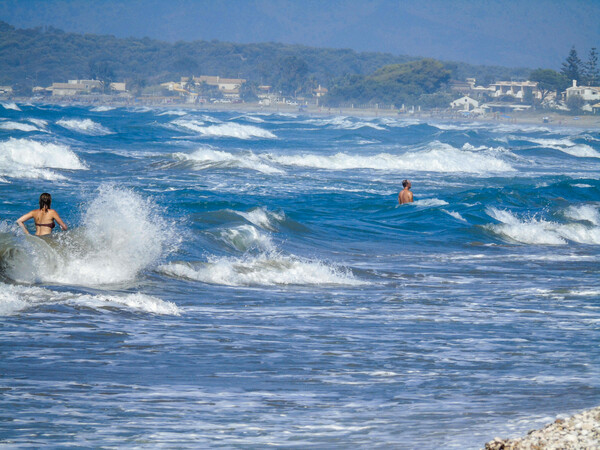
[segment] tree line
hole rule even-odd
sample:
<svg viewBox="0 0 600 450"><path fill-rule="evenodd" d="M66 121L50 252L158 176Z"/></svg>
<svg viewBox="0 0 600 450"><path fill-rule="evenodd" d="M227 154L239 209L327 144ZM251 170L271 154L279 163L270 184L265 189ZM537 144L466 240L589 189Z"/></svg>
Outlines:
<svg viewBox="0 0 600 450"><path fill-rule="evenodd" d="M243 44L215 41L202 41L169 43L147 38L117 38L113 36L70 33L51 27L38 27L30 29L18 29L0 20L0 84L13 86L18 94L28 95L34 86L48 86L55 82L64 82L70 79L99 79L107 85L113 81L125 81L136 94L145 87L194 75L218 75L229 78L242 78L247 80L243 94L248 98L254 98L259 85L270 85L273 91L287 97L310 95L319 84L332 89L328 102L351 101L393 103L420 100L434 104L446 95L440 90L449 78L460 79L475 77L482 81L526 76L530 69L471 65L458 62L419 62L418 58L375 52L357 52L347 49L331 49L273 43Z"/></svg>

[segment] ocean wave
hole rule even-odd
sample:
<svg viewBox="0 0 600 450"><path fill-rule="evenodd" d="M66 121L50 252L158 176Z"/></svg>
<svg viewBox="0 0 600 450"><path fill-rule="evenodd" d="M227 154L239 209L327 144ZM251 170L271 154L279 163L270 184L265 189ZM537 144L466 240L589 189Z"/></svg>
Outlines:
<svg viewBox="0 0 600 450"><path fill-rule="evenodd" d="M350 118L348 117L338 116L333 118L311 119L302 122L309 124L324 127L330 127L334 129L354 130L366 127L378 130L386 130L386 128L377 123L371 121L367 121Z"/></svg>
<svg viewBox="0 0 600 450"><path fill-rule="evenodd" d="M212 125L206 125L202 122L194 119L178 119L172 122L175 125L195 132L203 136L221 138L235 138L245 140L257 138L260 139L275 139L278 137L269 131L252 125L248 125L233 123L224 123Z"/></svg>
<svg viewBox="0 0 600 450"><path fill-rule="evenodd" d="M98 286L133 282L141 271L151 266L179 245L179 239L158 213L150 200L132 191L105 185L100 187L96 196L82 211L81 227L73 229L65 233L59 233L47 239L30 236L3 235L0 241L0 249L3 253L3 274L15 282L28 283L47 282L86 286Z"/></svg>
<svg viewBox="0 0 600 450"><path fill-rule="evenodd" d="M239 215L256 226L272 231L276 230L275 224L282 223L285 219L285 214L273 212L263 207L259 207L251 210L247 212L233 211L234 213Z"/></svg>
<svg viewBox="0 0 600 450"><path fill-rule="evenodd" d="M269 252L254 256L245 256L240 258L226 257L214 257L203 263L172 262L160 267L159 271L166 275L211 284L230 286L264 286L287 285L314 285L318 286L339 285L357 286L366 283L355 278L349 270L330 266L320 261L302 259L297 257L287 256Z"/></svg>
<svg viewBox="0 0 600 450"><path fill-rule="evenodd" d="M536 138L527 138L526 140L546 148L557 150L575 157L594 158L600 158L600 153L587 144L578 144L567 138L554 139L546 138L548 139Z"/></svg>
<svg viewBox="0 0 600 450"><path fill-rule="evenodd" d="M4 109L9 110L21 111L21 110L17 104L13 102L4 102L0 103Z"/></svg>
<svg viewBox="0 0 600 450"><path fill-rule="evenodd" d="M430 199L423 199L414 201L413 204L417 206L431 207L442 206L448 205L448 202L445 201L440 199L434 198Z"/></svg>
<svg viewBox="0 0 600 450"><path fill-rule="evenodd" d="M62 119L58 121L57 120L57 124L67 129L89 135L93 135L96 136L112 134L112 132L106 128L90 119Z"/></svg>
<svg viewBox="0 0 600 450"><path fill-rule="evenodd" d="M564 215L568 218L572 220L579 221L584 221L596 226L600 226L600 212L598 207L590 205L582 205L580 206L571 206L565 210Z"/></svg>
<svg viewBox="0 0 600 450"><path fill-rule="evenodd" d="M253 170L267 174L281 174L286 172L267 161L262 157L251 152L247 152L240 154L235 154L223 151L215 150L208 148L201 148L190 154L184 153L177 153L173 154L173 158L183 161L189 161L197 164L197 168L226 167L240 168Z"/></svg>
<svg viewBox="0 0 600 450"><path fill-rule="evenodd" d="M584 244L589 244L596 245L600 244L600 227L596 226L589 226L578 223L559 223L536 218L532 218L520 219L509 211L489 207L486 211L489 216L502 223L487 225L486 228L496 234L511 241L525 244L540 245L566 245L569 241Z"/></svg>
<svg viewBox="0 0 600 450"><path fill-rule="evenodd" d="M0 123L0 129L11 131L18 131L27 132L40 131L36 126L30 124L18 122L10 121L4 121Z"/></svg>
<svg viewBox="0 0 600 450"><path fill-rule="evenodd" d="M112 106L108 106L102 105L104 106L98 106L91 109L90 111L95 112L107 112L115 109L117 108Z"/></svg>
<svg viewBox="0 0 600 450"><path fill-rule="evenodd" d="M184 116L188 114L188 112L180 110L166 110L168 111L164 111L158 114L160 116L172 115L177 116Z"/></svg>
<svg viewBox="0 0 600 450"><path fill-rule="evenodd" d="M271 252L275 250L275 246L270 236L259 231L258 229L251 225L242 225L240 226L219 231L218 238L228 246L240 252L244 253L250 250L254 250Z"/></svg>
<svg viewBox="0 0 600 450"><path fill-rule="evenodd" d="M50 180L61 179L65 177L47 169L48 168L72 170L84 170L88 168L79 159L75 153L66 146L47 142L42 142L26 139L20 139L10 138L8 141L0 142L0 175L15 178L38 178Z"/></svg>
<svg viewBox="0 0 600 450"><path fill-rule="evenodd" d="M495 156L490 154L457 149L449 145L437 142L420 151L413 151L400 155L394 155L387 153L382 153L368 156L340 153L330 156L325 156L313 154L308 154L285 156L271 156L271 159L280 164L290 166L297 166L322 169L335 170L369 169L395 171L418 171L450 173L458 172L484 174L498 172L510 172L515 170L509 164Z"/></svg>
<svg viewBox="0 0 600 450"><path fill-rule="evenodd" d="M70 304L78 307L85 306L101 311L108 306L125 308L142 312L163 315L180 315L180 310L174 303L151 296L139 293L119 295L108 295L102 294L96 295L61 292L34 286L13 285L0 282L0 316L12 315L36 306L46 304Z"/></svg>

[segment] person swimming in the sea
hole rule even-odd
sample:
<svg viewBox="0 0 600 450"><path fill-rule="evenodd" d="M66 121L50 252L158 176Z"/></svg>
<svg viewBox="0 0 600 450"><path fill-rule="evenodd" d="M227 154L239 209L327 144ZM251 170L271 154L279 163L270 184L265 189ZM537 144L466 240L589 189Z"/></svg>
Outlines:
<svg viewBox="0 0 600 450"><path fill-rule="evenodd" d="M409 203L413 202L413 194L414 193L410 192L411 186L411 182L408 180L404 180L402 183L404 189L400 192L398 196L398 200L399 204Z"/></svg>
<svg viewBox="0 0 600 450"><path fill-rule="evenodd" d="M36 228L35 236L42 236L50 234L55 226L54 220L59 224L62 230L67 230L67 225L62 220L57 212L51 208L51 195L48 193L41 193L39 200L40 209L33 210L19 218L16 223L24 230L26 234L30 234L24 223L33 217Z"/></svg>

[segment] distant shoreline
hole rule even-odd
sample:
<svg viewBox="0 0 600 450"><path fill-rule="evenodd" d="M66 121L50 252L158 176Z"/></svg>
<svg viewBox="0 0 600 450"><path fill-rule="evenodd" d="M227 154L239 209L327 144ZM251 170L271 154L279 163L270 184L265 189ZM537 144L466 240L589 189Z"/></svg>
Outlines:
<svg viewBox="0 0 600 450"><path fill-rule="evenodd" d="M44 97L43 101L31 98L15 98L5 101L13 101L31 103L61 104L70 103L74 105L128 107L177 108L210 111L224 111L301 114L312 115L338 116L339 115L371 118L384 117L392 117L406 119L413 119L425 122L427 121L472 123L514 124L536 125L550 127L570 127L591 129L596 128L600 129L600 115L570 115L544 111L530 111L505 114L501 113L487 114L483 116L469 116L460 111L445 110L443 111L427 110L411 112L401 112L396 109L362 108L337 108L311 105L303 108L294 105L280 104L266 106L255 103L246 103L192 104L183 102L161 103L155 103L140 101L102 101L92 102L82 101L79 97L75 102L68 99L56 100Z"/></svg>

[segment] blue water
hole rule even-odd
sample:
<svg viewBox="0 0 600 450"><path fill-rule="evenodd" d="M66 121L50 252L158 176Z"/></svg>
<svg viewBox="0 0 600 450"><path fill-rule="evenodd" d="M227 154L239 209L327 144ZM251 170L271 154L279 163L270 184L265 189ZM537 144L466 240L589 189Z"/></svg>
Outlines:
<svg viewBox="0 0 600 450"><path fill-rule="evenodd" d="M0 110L0 443L13 447L51 446L175 448L223 447L260 448L269 445L297 448L480 448L495 436L517 436L565 414L600 405L600 130L503 124L448 124L401 118L366 118L134 108L104 108L4 103ZM36 207L39 193L47 191L69 229L46 238L26 237L15 225L16 218ZM404 178L412 180L415 203L398 207L397 196Z"/></svg>

